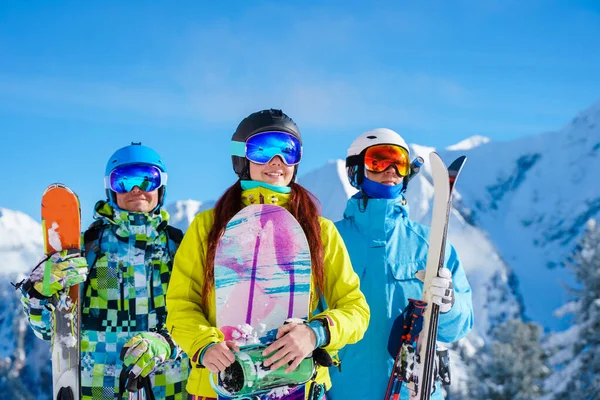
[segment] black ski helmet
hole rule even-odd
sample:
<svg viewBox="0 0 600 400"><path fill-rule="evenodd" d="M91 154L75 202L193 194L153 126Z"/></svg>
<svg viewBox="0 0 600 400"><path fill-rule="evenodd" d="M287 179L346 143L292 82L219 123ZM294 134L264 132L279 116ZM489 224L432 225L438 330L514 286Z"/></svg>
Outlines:
<svg viewBox="0 0 600 400"><path fill-rule="evenodd" d="M233 135L231 140L237 142L246 142L252 136L258 133L270 131L276 131L285 132L290 134L299 140L302 145L302 138L298 127L293 120L279 109L270 109L256 112L251 114L241 121ZM249 165L249 161L244 157L236 156L232 155L232 163L234 171L240 179L246 180L250 180ZM292 181L294 181L296 174L298 165L296 164Z"/></svg>

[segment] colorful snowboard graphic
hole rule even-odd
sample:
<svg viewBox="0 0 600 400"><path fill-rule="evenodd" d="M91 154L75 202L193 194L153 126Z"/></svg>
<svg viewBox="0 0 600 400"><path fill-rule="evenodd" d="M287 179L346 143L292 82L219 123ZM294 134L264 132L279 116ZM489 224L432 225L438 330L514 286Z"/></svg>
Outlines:
<svg viewBox="0 0 600 400"><path fill-rule="evenodd" d="M76 400L80 399L80 344L79 335L80 313L80 285L75 285L67 292L60 293L51 300L54 307L53 317L54 323L54 333L52 339L52 361L53 399L60 400L72 399ZM74 192L62 184L51 184L43 194L41 212L45 254L49 256L61 250L69 250L70 254L80 252L81 245L80 220L80 206L78 198ZM45 269L51 268L51 264L46 262Z"/></svg>
<svg viewBox="0 0 600 400"><path fill-rule="evenodd" d="M287 318L300 318L306 320L308 313L311 279L311 262L309 246L301 226L291 214L282 207L271 205L249 205L236 214L228 224L217 248L215 260L215 276L217 319L217 326L224 333L226 340L236 340L241 346L264 344L274 341L277 330ZM283 398L288 389L260 393L247 397L219 397L222 398L241 398L278 399ZM304 385L291 389L285 399L297 398L304 399Z"/></svg>

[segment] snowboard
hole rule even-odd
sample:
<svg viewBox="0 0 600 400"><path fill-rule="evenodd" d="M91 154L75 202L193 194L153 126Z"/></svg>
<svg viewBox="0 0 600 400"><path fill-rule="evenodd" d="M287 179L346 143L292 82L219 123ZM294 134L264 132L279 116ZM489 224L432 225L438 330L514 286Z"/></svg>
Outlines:
<svg viewBox="0 0 600 400"><path fill-rule="evenodd" d="M434 195L432 218L422 300L409 299L409 305L394 323L388 345L389 354L395 359L384 400L398 400L402 382L406 383L409 390L411 400L429 400L434 389L436 377L440 377L443 384L449 384L449 376L447 350L436 351L439 311L439 306L430 302L425 293L431 284L431 280L438 275L438 271L444 267L447 232L451 208L454 185L466 160L465 156L458 157L447 169L438 153L432 152L429 156L433 179Z"/></svg>
<svg viewBox="0 0 600 400"><path fill-rule="evenodd" d="M52 360L53 399L60 400L80 400L80 342L79 338L81 309L80 304L80 285L71 286L68 291L61 292L54 296L50 302L53 307L53 329L51 355ZM58 183L49 186L42 195L41 212L44 246L44 250L47 257L62 250L68 250L68 254L79 254L81 250L81 237L80 228L81 224L80 205L77 195L66 186ZM49 273L52 263L48 260L43 268Z"/></svg>
<svg viewBox="0 0 600 400"><path fill-rule="evenodd" d="M236 341L242 349L234 366L239 370L228 370L226 374L239 374L239 386L232 392L230 383L227 391L223 391L224 376L219 374L219 385L212 384L221 399L304 399L305 388L303 384L292 387L283 386L267 390L261 390L261 384L267 381L285 383L287 378L281 368L276 371L261 369L262 361L259 350L275 340L277 330L288 318L308 319L311 279L311 259L309 246L302 228L295 218L284 208L273 205L257 204L245 207L230 220L217 247L215 258L216 321L226 340ZM289 374L312 375L304 361L298 369ZM262 380L252 381L251 375L260 376Z"/></svg>

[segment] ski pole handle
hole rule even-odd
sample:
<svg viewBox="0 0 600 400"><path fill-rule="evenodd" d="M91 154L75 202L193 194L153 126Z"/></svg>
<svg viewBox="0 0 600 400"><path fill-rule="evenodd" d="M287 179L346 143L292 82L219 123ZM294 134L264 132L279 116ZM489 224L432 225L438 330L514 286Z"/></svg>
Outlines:
<svg viewBox="0 0 600 400"><path fill-rule="evenodd" d="M126 390L132 393L138 392L139 388L139 384L138 379L134 374L130 372L127 381Z"/></svg>
<svg viewBox="0 0 600 400"><path fill-rule="evenodd" d="M409 175L405 178L407 183L415 176L419 173L420 169L420 167L424 164L424 160L422 157L418 156L411 162Z"/></svg>

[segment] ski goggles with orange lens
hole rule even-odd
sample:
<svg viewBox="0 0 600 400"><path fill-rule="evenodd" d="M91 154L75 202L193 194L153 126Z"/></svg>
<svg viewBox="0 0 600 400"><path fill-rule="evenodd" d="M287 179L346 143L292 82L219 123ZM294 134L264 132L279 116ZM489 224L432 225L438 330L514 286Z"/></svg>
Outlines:
<svg viewBox="0 0 600 400"><path fill-rule="evenodd" d="M244 157L250 161L257 164L267 164L274 156L281 156L285 164L289 166L296 165L301 161L302 153L302 147L300 141L295 137L285 132L276 131L260 132L252 136L244 142L231 141L231 154L235 156Z"/></svg>
<svg viewBox="0 0 600 400"><path fill-rule="evenodd" d="M375 173L380 173L386 170L391 164L395 167L399 175L403 177L408 176L410 168L410 164L408 151L404 148L396 145L391 145L384 144L380 145L376 145L366 148L364 160L365 168L369 171Z"/></svg>
<svg viewBox="0 0 600 400"><path fill-rule="evenodd" d="M127 193L137 186L141 191L150 192L155 190L167 184L167 174L163 172L156 166L140 164L129 164L115 168L105 180L105 188L112 190L118 193Z"/></svg>

